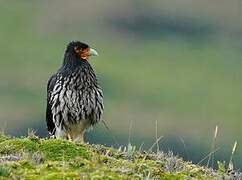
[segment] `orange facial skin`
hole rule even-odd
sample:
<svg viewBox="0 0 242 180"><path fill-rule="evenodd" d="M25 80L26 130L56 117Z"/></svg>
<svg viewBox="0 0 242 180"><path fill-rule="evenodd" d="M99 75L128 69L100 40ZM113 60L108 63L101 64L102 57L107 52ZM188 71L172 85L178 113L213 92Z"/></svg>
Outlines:
<svg viewBox="0 0 242 180"><path fill-rule="evenodd" d="M76 47L75 48L75 52L79 55L80 59L84 60L88 60L88 59L90 55L90 48L80 49Z"/></svg>

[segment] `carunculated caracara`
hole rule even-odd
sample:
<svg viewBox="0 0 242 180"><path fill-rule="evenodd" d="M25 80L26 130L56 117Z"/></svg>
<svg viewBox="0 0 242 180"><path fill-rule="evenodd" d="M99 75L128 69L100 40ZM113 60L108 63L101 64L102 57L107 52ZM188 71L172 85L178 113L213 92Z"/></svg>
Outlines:
<svg viewBox="0 0 242 180"><path fill-rule="evenodd" d="M84 142L84 133L87 128L94 125L100 121L104 109L103 102L103 94L101 88L98 83L95 73L88 61L89 57L98 55L97 51L91 48L87 44L77 41L69 43L65 51L63 64L57 72L49 78L47 89L47 101L46 118L47 128L50 134L58 138L71 139L76 142Z"/></svg>

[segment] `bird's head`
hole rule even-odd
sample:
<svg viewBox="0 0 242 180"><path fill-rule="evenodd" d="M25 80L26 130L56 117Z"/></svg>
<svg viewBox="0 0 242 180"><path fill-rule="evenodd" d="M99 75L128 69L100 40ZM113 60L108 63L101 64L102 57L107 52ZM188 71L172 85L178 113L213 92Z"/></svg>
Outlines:
<svg viewBox="0 0 242 180"><path fill-rule="evenodd" d="M78 58L80 60L84 60L82 61L88 60L90 56L98 56L98 54L96 50L92 48L90 48L87 44L77 41L73 41L68 44L66 49L66 53L73 55L73 56Z"/></svg>

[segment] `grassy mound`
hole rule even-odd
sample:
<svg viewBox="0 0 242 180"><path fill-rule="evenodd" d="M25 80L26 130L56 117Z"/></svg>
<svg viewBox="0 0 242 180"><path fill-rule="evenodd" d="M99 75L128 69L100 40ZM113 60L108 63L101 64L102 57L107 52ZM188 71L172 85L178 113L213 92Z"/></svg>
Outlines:
<svg viewBox="0 0 242 180"><path fill-rule="evenodd" d="M117 150L100 145L78 144L65 140L49 139L41 139L34 136L19 138L11 138L0 134L0 179L16 179L20 178L33 179L39 178L50 179L182 179L186 178L205 179L230 178L225 172L221 164L220 171L216 171L186 162L170 153L166 154L161 152L157 153L137 152L131 145L121 150Z"/></svg>

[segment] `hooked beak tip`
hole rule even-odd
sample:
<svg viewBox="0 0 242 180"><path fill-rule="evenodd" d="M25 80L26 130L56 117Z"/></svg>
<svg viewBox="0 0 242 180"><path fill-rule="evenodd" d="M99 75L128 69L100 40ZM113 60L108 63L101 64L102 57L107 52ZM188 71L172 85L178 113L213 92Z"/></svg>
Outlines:
<svg viewBox="0 0 242 180"><path fill-rule="evenodd" d="M97 51L95 49L91 48L90 49L89 53L91 57L92 56L98 56L99 55Z"/></svg>

